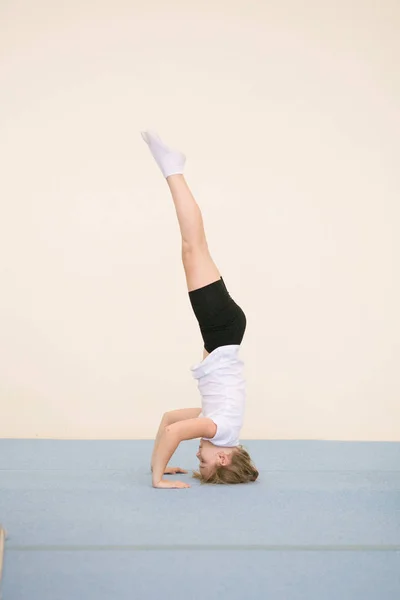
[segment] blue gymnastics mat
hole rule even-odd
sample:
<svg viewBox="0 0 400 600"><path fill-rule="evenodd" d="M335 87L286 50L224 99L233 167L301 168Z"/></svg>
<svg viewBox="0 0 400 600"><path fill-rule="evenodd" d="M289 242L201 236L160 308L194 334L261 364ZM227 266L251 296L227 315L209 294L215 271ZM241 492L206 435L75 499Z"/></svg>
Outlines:
<svg viewBox="0 0 400 600"><path fill-rule="evenodd" d="M4 600L49 600L92 599L145 600L163 597L179 600L253 600L400 600L400 443L292 441L244 441L260 471L260 479L252 484L233 486L206 486L186 475L179 476L193 486L184 490L157 490L152 488L149 464L153 441L92 441L0 440L0 521L7 531L2 590ZM170 464L196 469L197 441L181 445Z"/></svg>

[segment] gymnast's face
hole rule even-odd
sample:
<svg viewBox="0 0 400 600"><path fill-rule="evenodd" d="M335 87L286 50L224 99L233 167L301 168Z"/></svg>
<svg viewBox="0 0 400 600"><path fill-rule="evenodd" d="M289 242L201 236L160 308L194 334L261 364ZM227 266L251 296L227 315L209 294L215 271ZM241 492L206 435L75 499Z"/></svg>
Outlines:
<svg viewBox="0 0 400 600"><path fill-rule="evenodd" d="M196 455L199 460L199 470L202 476L206 479L213 473L218 466L225 466L231 463L231 452L226 452L221 448L216 446L209 441L201 439L198 451Z"/></svg>

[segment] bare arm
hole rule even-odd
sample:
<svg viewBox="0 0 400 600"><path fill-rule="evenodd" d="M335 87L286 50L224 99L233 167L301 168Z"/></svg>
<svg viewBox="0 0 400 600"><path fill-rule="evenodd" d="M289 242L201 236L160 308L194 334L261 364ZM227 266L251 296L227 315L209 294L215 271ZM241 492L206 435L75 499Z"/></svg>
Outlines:
<svg viewBox="0 0 400 600"><path fill-rule="evenodd" d="M181 482L173 482L161 479L169 460L181 441L202 437L213 438L216 432L216 425L211 419L205 418L193 418L188 420L179 421L171 425L166 426L160 437L158 446L153 457L153 472L152 481L153 487L163 488L172 487L191 487Z"/></svg>
<svg viewBox="0 0 400 600"><path fill-rule="evenodd" d="M187 408L167 412L163 415L157 434L154 445L152 457L151 462L151 467L153 471L153 465L154 457L157 451L159 445L160 439L165 428L169 425L171 425L177 422L195 418L199 416L201 412L201 408Z"/></svg>
<svg viewBox="0 0 400 600"><path fill-rule="evenodd" d="M202 409L200 408L186 408L182 409L174 410L166 413L168 421L168 424L172 424L181 421L191 419L198 417L201 413Z"/></svg>

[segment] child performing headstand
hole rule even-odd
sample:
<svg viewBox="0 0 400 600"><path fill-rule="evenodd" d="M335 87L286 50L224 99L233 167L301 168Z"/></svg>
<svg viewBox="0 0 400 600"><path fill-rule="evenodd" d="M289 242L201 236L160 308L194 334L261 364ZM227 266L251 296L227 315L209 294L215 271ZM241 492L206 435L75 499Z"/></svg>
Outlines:
<svg viewBox="0 0 400 600"><path fill-rule="evenodd" d="M201 438L198 452L199 470L193 475L205 483L244 483L257 480L258 473L248 453L239 443L239 435L243 422L245 402L245 383L243 375L243 363L237 355L246 327L246 318L244 313L231 297L208 249L201 212L183 176L186 157L181 153L166 146L156 133L142 131L142 136L167 181L175 207L182 239L182 258L190 302L199 324L204 343L203 361L192 368L193 377L197 380L202 400L202 409L190 408L167 412L163 417L156 437L152 459L152 483L155 488L186 488L191 486L183 482L163 479L163 474L186 473L183 469L166 466L181 441Z"/></svg>

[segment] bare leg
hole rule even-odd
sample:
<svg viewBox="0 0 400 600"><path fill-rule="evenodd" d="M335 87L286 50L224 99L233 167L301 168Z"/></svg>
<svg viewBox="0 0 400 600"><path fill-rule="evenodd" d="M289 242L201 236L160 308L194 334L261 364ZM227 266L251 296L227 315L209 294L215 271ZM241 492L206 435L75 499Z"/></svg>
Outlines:
<svg viewBox="0 0 400 600"><path fill-rule="evenodd" d="M179 224L182 240L182 259L186 277L188 292L192 291L219 280L220 276L218 269L212 259L208 248L201 211L189 188L183 175L179 174L167 177L167 182L171 192L175 207Z"/></svg>
<svg viewBox="0 0 400 600"><path fill-rule="evenodd" d="M184 154L171 148L165 144L155 132L143 131L142 136L155 160L167 181L172 195L177 215L182 238L182 259L186 277L188 291L191 292L220 280L220 274L210 255L206 239L201 212L187 184L183 175L186 158ZM209 353L204 349L203 359Z"/></svg>

